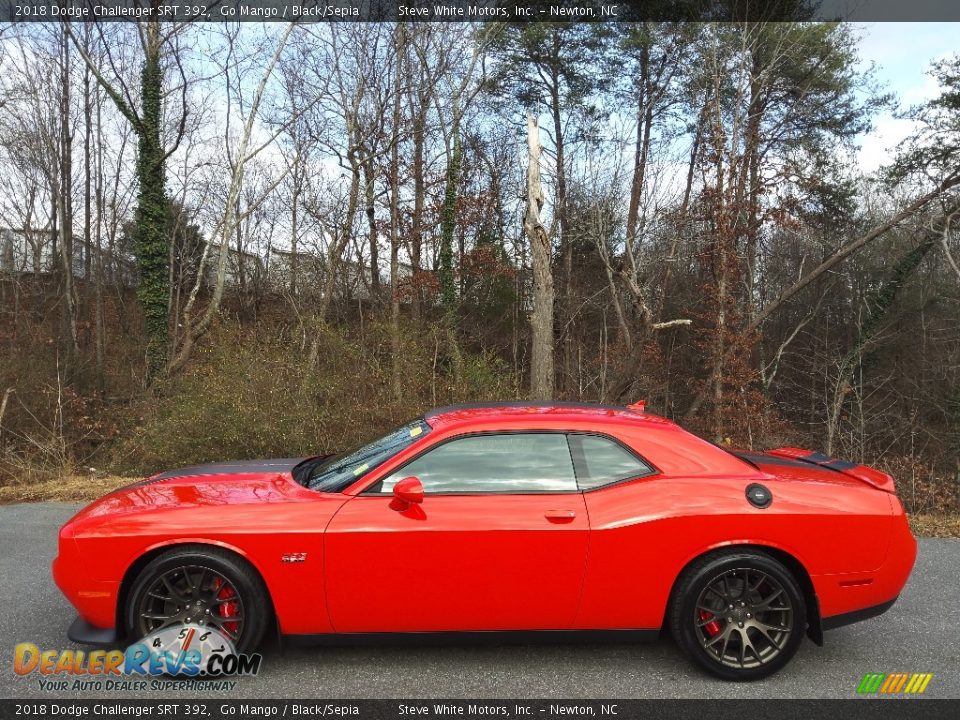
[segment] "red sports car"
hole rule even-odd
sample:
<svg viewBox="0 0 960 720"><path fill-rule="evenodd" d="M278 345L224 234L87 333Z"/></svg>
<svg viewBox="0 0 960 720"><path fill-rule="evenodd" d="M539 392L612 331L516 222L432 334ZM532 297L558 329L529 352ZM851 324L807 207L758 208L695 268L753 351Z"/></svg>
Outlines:
<svg viewBox="0 0 960 720"><path fill-rule="evenodd" d="M74 641L112 643L187 622L212 625L231 637L240 651L253 649L274 625L285 636L349 640L385 634L526 632L552 638L584 633L655 637L666 627L692 659L717 676L738 681L763 677L785 665L806 635L821 645L823 631L880 614L894 603L914 565L916 546L890 476L871 468L788 447L761 453L729 452L635 406L512 403L449 407L433 411L355 451L339 456L210 464L166 472L107 495L81 511L61 529L53 578L80 614L68 633Z"/></svg>

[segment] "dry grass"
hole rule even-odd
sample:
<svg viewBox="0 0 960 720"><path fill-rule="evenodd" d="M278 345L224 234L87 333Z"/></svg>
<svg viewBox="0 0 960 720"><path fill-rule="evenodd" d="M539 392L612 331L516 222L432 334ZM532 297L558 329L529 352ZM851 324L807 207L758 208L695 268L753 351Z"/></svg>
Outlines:
<svg viewBox="0 0 960 720"><path fill-rule="evenodd" d="M910 524L915 535L925 537L956 538L960 538L960 515L932 515L918 514L910 516Z"/></svg>
<svg viewBox="0 0 960 720"><path fill-rule="evenodd" d="M62 478L32 482L18 483L0 486L0 504L23 502L56 501L70 502L91 501L117 488L143 478L136 478L113 476L100 477L91 475L71 475Z"/></svg>

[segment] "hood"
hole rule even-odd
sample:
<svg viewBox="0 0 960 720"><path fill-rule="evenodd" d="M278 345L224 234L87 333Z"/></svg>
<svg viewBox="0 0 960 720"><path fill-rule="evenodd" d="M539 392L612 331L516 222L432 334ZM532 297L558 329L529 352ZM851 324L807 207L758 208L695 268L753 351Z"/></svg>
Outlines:
<svg viewBox="0 0 960 720"><path fill-rule="evenodd" d="M116 530L134 522L138 516L151 514L158 511L179 512L199 507L257 505L287 501L292 491L301 489L290 473L304 458L282 458L278 459L230 461L192 466L160 473L144 480L118 489L95 501L83 509L67 523L74 528L108 519L118 523Z"/></svg>
<svg viewBox="0 0 960 720"><path fill-rule="evenodd" d="M287 473L307 458L277 458L275 459L251 460L239 460L210 463L169 470L153 476L138 484L187 477L218 475L232 475L254 473Z"/></svg>

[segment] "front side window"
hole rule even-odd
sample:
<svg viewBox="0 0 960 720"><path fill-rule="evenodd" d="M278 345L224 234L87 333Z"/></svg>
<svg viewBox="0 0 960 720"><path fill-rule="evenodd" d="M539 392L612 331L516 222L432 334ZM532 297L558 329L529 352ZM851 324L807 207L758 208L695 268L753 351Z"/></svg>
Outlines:
<svg viewBox="0 0 960 720"><path fill-rule="evenodd" d="M311 469L306 484L311 489L324 492L340 492L367 473L375 469L402 450L408 447L430 431L430 427L423 419L418 419L389 433L381 438L348 453L330 458Z"/></svg>
<svg viewBox="0 0 960 720"><path fill-rule="evenodd" d="M489 493L514 494L576 492L577 488L573 465L565 435L560 433L512 433L510 434L469 436L455 439L435 447L383 480L374 491L390 494L397 481L413 475L420 479L426 493Z"/></svg>
<svg viewBox="0 0 960 720"><path fill-rule="evenodd" d="M624 480L654 474L654 470L626 448L611 439L600 436L570 434L569 438L571 453L576 464L579 489L585 491Z"/></svg>

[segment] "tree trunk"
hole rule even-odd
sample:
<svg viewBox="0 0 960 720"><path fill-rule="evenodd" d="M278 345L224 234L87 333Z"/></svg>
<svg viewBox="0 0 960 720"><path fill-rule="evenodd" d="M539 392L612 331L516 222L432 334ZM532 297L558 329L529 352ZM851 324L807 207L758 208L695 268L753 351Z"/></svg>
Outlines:
<svg viewBox="0 0 960 720"><path fill-rule="evenodd" d="M363 163L365 202L365 210L368 226L368 243L370 255L371 287L372 299L374 303L379 303L381 299L378 234L376 225L375 208L375 177L373 161L373 157L368 157Z"/></svg>
<svg viewBox="0 0 960 720"><path fill-rule="evenodd" d="M551 400L554 392L554 341L553 318L554 293L551 263L551 249L549 237L541 221L540 214L544 201L540 178L540 162L541 150L537 120L529 110L527 116L528 149L527 198L524 229L530 242L533 271L533 312L531 318L532 339L531 358L531 397L536 400Z"/></svg>
<svg viewBox="0 0 960 720"><path fill-rule="evenodd" d="M563 390L569 390L572 376L572 363L573 351L571 338L574 334L573 311L573 247L568 225L565 147L563 132L561 108L559 67L555 63L552 67L551 83L549 88L551 95L551 110L555 140L556 160L556 211L560 236L560 246L563 286L563 294L560 304L563 329L561 334L563 366L561 386ZM560 38L558 33L553 33L554 53L558 57L560 50Z"/></svg>
<svg viewBox="0 0 960 720"><path fill-rule="evenodd" d="M92 248L91 225L91 147L92 125L91 80L89 68L85 67L83 79L84 99L84 249L83 268L85 280L90 281L91 277L91 258ZM89 38L89 25L85 25L86 38Z"/></svg>
<svg viewBox="0 0 960 720"><path fill-rule="evenodd" d="M74 294L73 259L72 161L72 137L70 119L71 87L70 76L70 44L65 33L62 38L61 66L62 74L60 118L60 151L59 186L56 193L61 237L60 244L60 256L64 273L63 288L63 318L68 334L66 376L70 377L79 354L79 343L76 312L76 300Z"/></svg>
<svg viewBox="0 0 960 720"><path fill-rule="evenodd" d="M291 253L289 286L292 299L297 297L298 254L299 212L299 198L302 188L302 171L299 166L302 161L299 156L296 161L298 165L297 172L294 178L294 182L291 212Z"/></svg>
<svg viewBox="0 0 960 720"><path fill-rule="evenodd" d="M640 77L636 80L640 90L638 94L636 124L637 122L633 172L627 217L626 242L632 249L636 239L640 203L642 198L647 160L649 150L653 117L649 91L649 49L646 45L641 49L640 62Z"/></svg>
<svg viewBox="0 0 960 720"><path fill-rule="evenodd" d="M456 307L456 289L453 266L453 247L456 222L456 205L462 150L458 124L455 120L452 130L452 149L447 161L444 199L441 214L441 233L439 255L439 279L441 299L445 315L452 315Z"/></svg>
<svg viewBox="0 0 960 720"><path fill-rule="evenodd" d="M96 200L96 255L94 259L95 285L95 368L97 392L102 400L106 393L105 349L106 345L106 325L104 316L103 285L105 281L103 264L102 239L104 208L105 203L104 194L101 107L99 91L94 87L94 105L96 113L97 142L96 157L96 167L94 189Z"/></svg>
<svg viewBox="0 0 960 720"><path fill-rule="evenodd" d="M403 390L402 381L399 282L399 260L398 256L400 241L399 233L400 213L399 147L401 115L401 91L403 81L406 27L402 22L396 26L396 62L393 105L391 156L390 165L390 228L391 232L390 240L391 334L392 358L392 382L394 398L400 399Z"/></svg>
<svg viewBox="0 0 960 720"><path fill-rule="evenodd" d="M422 311L421 307L422 295L419 285L419 275L422 265L423 221L425 201L424 161L425 121L423 116L426 103L421 101L421 107L418 108L413 130L413 143L414 147L413 160L414 202L411 237L411 313L414 321L420 322Z"/></svg>

